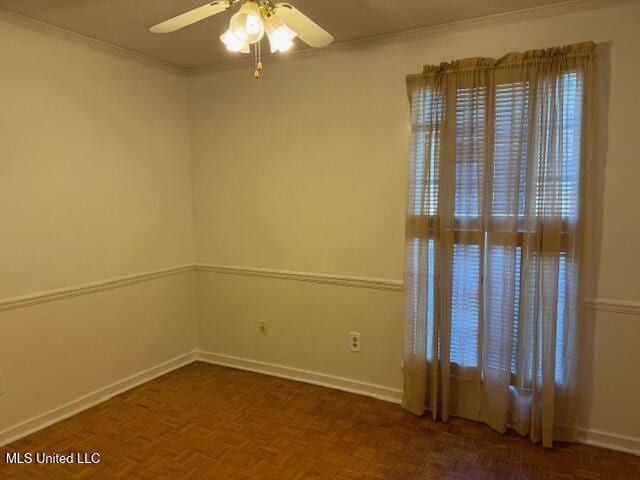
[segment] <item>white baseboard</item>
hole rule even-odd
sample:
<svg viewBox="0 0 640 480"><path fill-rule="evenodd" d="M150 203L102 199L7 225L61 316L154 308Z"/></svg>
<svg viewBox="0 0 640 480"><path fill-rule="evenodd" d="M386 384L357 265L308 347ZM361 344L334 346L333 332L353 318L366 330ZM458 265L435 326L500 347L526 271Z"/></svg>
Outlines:
<svg viewBox="0 0 640 480"><path fill-rule="evenodd" d="M117 395L165 374L195 361L197 352L192 351L151 368L143 371L79 398L0 432L0 447L12 442L74 415L105 401Z"/></svg>
<svg viewBox="0 0 640 480"><path fill-rule="evenodd" d="M401 403L402 394L401 390L337 376L238 357L197 350L185 354L95 391L80 398L0 432L0 447L19 439L103 402L117 395L195 361L199 361L293 380L371 397L397 404ZM586 444L640 455L640 438L632 437L609 432L580 428L579 433L579 441Z"/></svg>
<svg viewBox="0 0 640 480"><path fill-rule="evenodd" d="M396 389L331 375L243 358L199 350L197 354L197 360L209 363L308 383L367 396L399 404L402 398L402 390ZM635 454L640 454L640 438L630 437L613 433L581 428L579 432L579 443Z"/></svg>
<svg viewBox="0 0 640 480"><path fill-rule="evenodd" d="M401 390L337 376L275 364L205 351L197 351L197 359L204 362L288 379L367 396L394 403L401 403L402 394Z"/></svg>
<svg viewBox="0 0 640 480"><path fill-rule="evenodd" d="M627 436L609 432L580 428L578 435L579 442L584 444L615 450L640 455L640 438Z"/></svg>

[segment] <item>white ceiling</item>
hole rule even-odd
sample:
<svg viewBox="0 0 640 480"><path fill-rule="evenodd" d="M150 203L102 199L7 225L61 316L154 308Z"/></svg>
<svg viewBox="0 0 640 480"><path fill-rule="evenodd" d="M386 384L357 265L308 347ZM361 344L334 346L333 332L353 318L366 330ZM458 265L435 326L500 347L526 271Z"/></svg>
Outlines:
<svg viewBox="0 0 640 480"><path fill-rule="evenodd" d="M204 0L0 0L0 7L26 16L185 68L226 62L235 58L218 40L228 25L230 14L225 12L172 34L152 34L147 29L156 23L203 4ZM334 35L336 43L343 42L500 13L563 2L557 0L287 0ZM307 48L298 40L295 49Z"/></svg>

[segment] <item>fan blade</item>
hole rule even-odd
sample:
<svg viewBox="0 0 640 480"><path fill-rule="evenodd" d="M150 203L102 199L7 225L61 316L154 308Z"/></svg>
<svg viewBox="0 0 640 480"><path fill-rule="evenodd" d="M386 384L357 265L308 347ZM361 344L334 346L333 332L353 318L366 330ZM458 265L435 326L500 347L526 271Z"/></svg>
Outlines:
<svg viewBox="0 0 640 480"><path fill-rule="evenodd" d="M212 2L206 4L181 14L151 27L149 30L154 33L170 33L195 23L222 12L229 8L234 2L227 0L220 0Z"/></svg>
<svg viewBox="0 0 640 480"><path fill-rule="evenodd" d="M326 46L333 42L334 37L293 6L287 3L280 3L275 6L276 12L285 22L287 25L297 33L299 38L309 46L318 48Z"/></svg>

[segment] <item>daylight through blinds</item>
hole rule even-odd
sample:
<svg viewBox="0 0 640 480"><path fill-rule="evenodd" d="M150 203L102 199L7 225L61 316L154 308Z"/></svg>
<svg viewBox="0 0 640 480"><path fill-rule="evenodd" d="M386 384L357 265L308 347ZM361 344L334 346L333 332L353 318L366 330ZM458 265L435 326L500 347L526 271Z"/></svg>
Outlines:
<svg viewBox="0 0 640 480"><path fill-rule="evenodd" d="M585 43L566 47L510 54L497 61L478 57L424 68L423 74L407 77L412 119L412 141L405 278L405 408L420 414L426 410L446 420L450 414L482 420L502 432L509 427L550 445L553 438L571 439L575 429L576 340L580 300L580 282L585 190L589 173L587 131L590 81L595 44ZM558 412L563 412L566 424L558 425Z"/></svg>

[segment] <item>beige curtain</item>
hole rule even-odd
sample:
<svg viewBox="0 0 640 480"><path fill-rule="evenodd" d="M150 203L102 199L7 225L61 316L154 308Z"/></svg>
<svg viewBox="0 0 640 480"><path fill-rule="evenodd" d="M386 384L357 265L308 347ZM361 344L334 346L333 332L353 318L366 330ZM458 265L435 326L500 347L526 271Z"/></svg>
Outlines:
<svg viewBox="0 0 640 480"><path fill-rule="evenodd" d="M581 310L581 253L590 165L589 131L590 89L595 45L591 42L559 48L508 54L499 60L476 58L425 67L422 74L408 77L407 83L412 115L412 148L406 233L404 407L418 415L428 411L446 421L451 414L482 421L502 433L509 427L549 447L555 440L575 440L577 332Z"/></svg>

